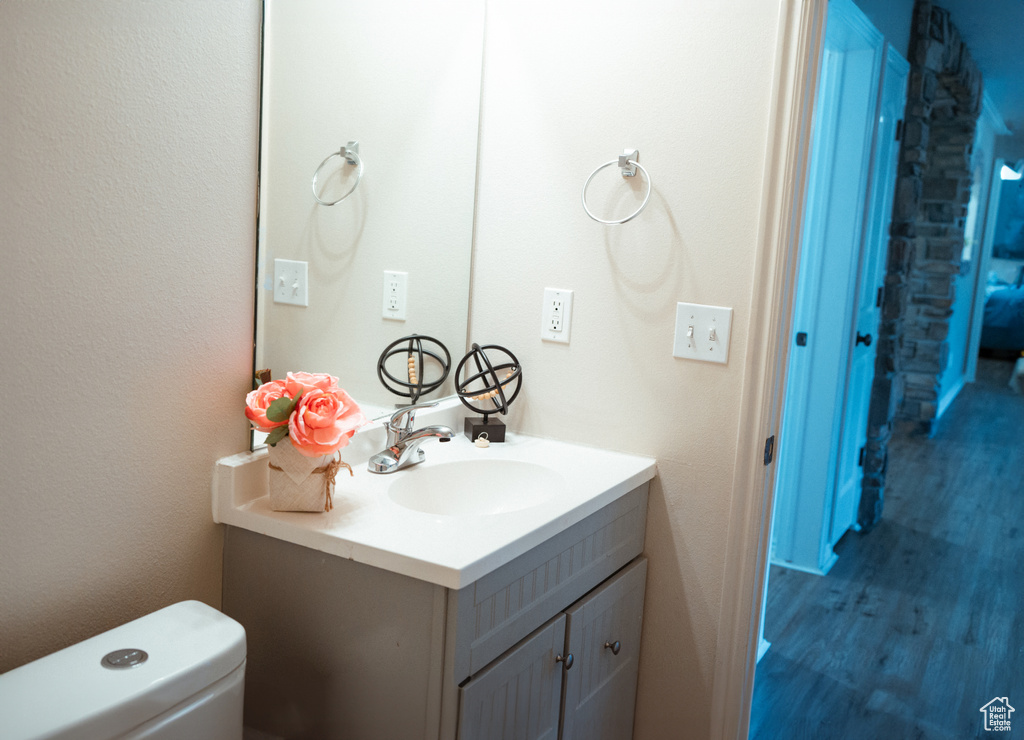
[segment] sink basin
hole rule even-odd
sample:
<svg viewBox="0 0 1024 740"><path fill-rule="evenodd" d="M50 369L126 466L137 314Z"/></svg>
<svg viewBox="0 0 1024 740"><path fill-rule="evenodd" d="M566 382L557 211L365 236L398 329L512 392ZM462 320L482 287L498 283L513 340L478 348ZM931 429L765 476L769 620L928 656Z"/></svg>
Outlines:
<svg viewBox="0 0 1024 740"><path fill-rule="evenodd" d="M388 495L395 503L408 509L435 515L464 516L494 515L524 510L544 503L565 489L565 481L558 473L542 465L512 460L477 460L443 463L428 467L412 467L389 486Z"/></svg>

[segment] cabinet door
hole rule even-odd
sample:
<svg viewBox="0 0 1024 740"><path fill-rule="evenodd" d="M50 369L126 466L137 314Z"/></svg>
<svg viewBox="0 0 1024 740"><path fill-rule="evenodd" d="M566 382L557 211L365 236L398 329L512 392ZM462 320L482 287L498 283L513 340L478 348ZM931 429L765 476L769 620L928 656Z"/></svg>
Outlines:
<svg viewBox="0 0 1024 740"><path fill-rule="evenodd" d="M563 667L555 658L561 654L565 639L566 615L560 614L492 663L460 689L458 740L557 740Z"/></svg>
<svg viewBox="0 0 1024 740"><path fill-rule="evenodd" d="M647 561L640 558L566 610L567 620L567 650L575 659L572 669L566 672L562 740L629 740L632 736L637 680L637 674Z"/></svg>

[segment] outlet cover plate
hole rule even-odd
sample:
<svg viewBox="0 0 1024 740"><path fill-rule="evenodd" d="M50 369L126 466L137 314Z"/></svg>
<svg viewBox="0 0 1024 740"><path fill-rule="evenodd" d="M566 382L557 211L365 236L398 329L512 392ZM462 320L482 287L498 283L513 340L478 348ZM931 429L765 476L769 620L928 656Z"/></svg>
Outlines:
<svg viewBox="0 0 1024 740"><path fill-rule="evenodd" d="M383 280L382 314L383 318L392 320L405 321L407 314L408 272L384 271Z"/></svg>
<svg viewBox="0 0 1024 740"><path fill-rule="evenodd" d="M727 364L733 308L686 303L679 302L677 306L673 356L680 358L700 360L714 363Z"/></svg>
<svg viewBox="0 0 1024 740"><path fill-rule="evenodd" d="M274 259L274 302L308 307L308 262L302 261Z"/></svg>
<svg viewBox="0 0 1024 740"><path fill-rule="evenodd" d="M541 336L543 340L568 344L570 335L572 308L573 291L569 290L550 288L545 288L544 293L542 316Z"/></svg>

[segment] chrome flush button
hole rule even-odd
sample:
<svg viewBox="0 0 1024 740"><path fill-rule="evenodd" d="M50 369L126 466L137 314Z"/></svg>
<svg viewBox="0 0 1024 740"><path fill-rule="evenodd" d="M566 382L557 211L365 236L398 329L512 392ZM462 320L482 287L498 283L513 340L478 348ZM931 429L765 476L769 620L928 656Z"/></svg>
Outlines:
<svg viewBox="0 0 1024 740"><path fill-rule="evenodd" d="M102 658L101 663L102 666L109 669L124 669L136 667L144 662L148 659L148 655L145 651L137 649L120 649L109 653Z"/></svg>

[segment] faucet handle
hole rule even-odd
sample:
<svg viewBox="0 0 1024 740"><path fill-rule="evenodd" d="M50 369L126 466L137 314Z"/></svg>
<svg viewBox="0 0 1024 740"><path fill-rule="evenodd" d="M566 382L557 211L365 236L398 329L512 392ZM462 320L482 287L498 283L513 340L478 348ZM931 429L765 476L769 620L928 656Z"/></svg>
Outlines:
<svg viewBox="0 0 1024 740"><path fill-rule="evenodd" d="M426 408L430 408L438 405L437 401L434 402L415 404L405 407L394 412L387 423L388 428L394 431L404 431L411 430L416 410Z"/></svg>

